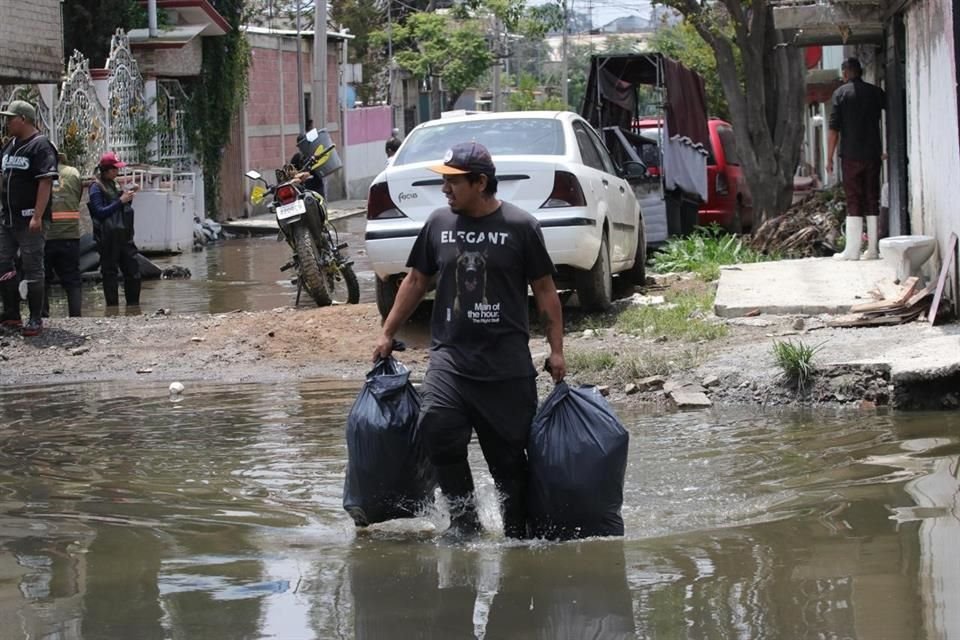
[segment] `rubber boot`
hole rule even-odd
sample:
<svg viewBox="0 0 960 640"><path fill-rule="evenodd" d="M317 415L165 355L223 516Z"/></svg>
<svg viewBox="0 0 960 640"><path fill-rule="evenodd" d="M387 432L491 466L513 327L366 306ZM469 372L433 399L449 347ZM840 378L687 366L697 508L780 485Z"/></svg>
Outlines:
<svg viewBox="0 0 960 640"><path fill-rule="evenodd" d="M38 281L31 281L27 283L27 299L29 311L29 319L27 323L21 330L21 334L25 336L39 336L42 330L42 316L45 300L45 283L42 279Z"/></svg>
<svg viewBox="0 0 960 640"><path fill-rule="evenodd" d="M444 533L444 537L454 539L460 539L478 534L482 529L477 510L474 492L474 485L468 462L464 460L456 463L443 465L436 465L437 477L442 491L449 505L450 517L450 528Z"/></svg>
<svg viewBox="0 0 960 640"><path fill-rule="evenodd" d="M846 242L843 252L833 255L834 259L852 261L860 259L860 251L863 229L863 217L855 216L847 216L845 224L845 236Z"/></svg>
<svg viewBox="0 0 960 640"><path fill-rule="evenodd" d="M79 286L67 288L65 291L68 303L68 313L69 317L81 317L82 313L82 288Z"/></svg>
<svg viewBox="0 0 960 640"><path fill-rule="evenodd" d="M2 297L3 309L0 321L3 325L19 327L22 323L20 308L20 296L16 279L12 279L0 283L0 297Z"/></svg>
<svg viewBox="0 0 960 640"><path fill-rule="evenodd" d="M868 241L868 247L862 256L862 259L871 260L879 259L878 246L878 216L866 216L866 221Z"/></svg>
<svg viewBox="0 0 960 640"><path fill-rule="evenodd" d="M138 279L129 278L124 280L124 286L125 298L127 306L140 306L141 279Z"/></svg>
<svg viewBox="0 0 960 640"><path fill-rule="evenodd" d="M106 307L117 307L119 304L118 279L114 276L108 276L104 275L102 283Z"/></svg>

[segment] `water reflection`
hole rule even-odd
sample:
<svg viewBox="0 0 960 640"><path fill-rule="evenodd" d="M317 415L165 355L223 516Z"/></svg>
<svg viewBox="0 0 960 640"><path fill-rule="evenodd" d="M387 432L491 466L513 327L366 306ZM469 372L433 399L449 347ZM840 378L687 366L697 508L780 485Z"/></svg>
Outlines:
<svg viewBox="0 0 960 640"><path fill-rule="evenodd" d="M632 436L625 509L627 539L529 545L509 543L493 533L466 547L439 544L433 519L392 523L358 535L340 506L344 463L343 424L357 384L306 382L298 386L208 385L189 387L181 403L132 385L107 384L0 390L0 629L2 638L522 638L948 638L960 635L958 575L960 419L953 415L853 417L828 413L625 415ZM482 495L491 483L482 471L478 476Z"/></svg>

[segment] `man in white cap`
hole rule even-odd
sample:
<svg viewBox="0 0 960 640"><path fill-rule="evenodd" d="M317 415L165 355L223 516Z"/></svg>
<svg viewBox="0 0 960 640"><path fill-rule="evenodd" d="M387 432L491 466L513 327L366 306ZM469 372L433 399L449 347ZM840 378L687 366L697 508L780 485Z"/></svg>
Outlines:
<svg viewBox="0 0 960 640"><path fill-rule="evenodd" d="M52 220L51 196L54 181L58 176L58 161L56 148L36 127L36 110L30 103L15 99L0 114L5 117L7 131L12 138L0 152L2 179L0 202L0 291L2 295L3 309L0 324L7 327L19 327L23 336L38 336L42 331L42 314L45 297L44 245L46 232ZM22 260L22 278L27 284L29 318L26 324L22 324L15 260L18 249Z"/></svg>

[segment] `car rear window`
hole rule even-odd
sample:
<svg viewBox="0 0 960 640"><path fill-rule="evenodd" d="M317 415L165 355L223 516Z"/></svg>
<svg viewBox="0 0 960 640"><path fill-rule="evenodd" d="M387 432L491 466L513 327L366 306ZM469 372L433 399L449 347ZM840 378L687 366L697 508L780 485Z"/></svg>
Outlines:
<svg viewBox="0 0 960 640"><path fill-rule="evenodd" d="M723 149L727 164L734 165L739 165L740 161L737 149L734 133L731 127L721 126L716 129Z"/></svg>
<svg viewBox="0 0 960 640"><path fill-rule="evenodd" d="M483 119L434 125L411 132L392 164L399 165L441 159L453 145L463 142L476 141L486 146L492 155L564 155L565 149L562 125L559 120L543 118L519 118Z"/></svg>

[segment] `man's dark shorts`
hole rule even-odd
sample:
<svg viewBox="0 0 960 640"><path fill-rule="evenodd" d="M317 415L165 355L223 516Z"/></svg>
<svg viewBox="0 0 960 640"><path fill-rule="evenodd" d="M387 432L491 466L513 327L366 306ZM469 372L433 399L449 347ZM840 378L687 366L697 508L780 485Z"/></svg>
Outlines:
<svg viewBox="0 0 960 640"><path fill-rule="evenodd" d="M882 163L880 159L866 161L841 159L842 178L845 195L848 216L875 216L879 214L879 206L881 186L880 176Z"/></svg>

